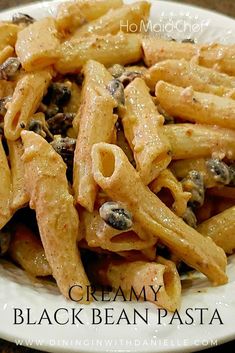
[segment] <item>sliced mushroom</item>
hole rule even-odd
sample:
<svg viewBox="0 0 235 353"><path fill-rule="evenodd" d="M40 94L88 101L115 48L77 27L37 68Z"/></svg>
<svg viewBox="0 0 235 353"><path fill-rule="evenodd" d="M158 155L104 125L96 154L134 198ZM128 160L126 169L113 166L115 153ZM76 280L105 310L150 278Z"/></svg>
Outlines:
<svg viewBox="0 0 235 353"><path fill-rule="evenodd" d="M100 207L99 212L101 218L110 226L115 229L122 230L124 231L130 229L132 226L132 216L130 212L122 207L119 203L115 202L106 202Z"/></svg>

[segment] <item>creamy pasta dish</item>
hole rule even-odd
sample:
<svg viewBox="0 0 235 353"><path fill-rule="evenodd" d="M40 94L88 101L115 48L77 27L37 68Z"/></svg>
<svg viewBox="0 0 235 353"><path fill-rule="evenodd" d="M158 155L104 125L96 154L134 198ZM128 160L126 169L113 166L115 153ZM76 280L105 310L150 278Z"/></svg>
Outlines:
<svg viewBox="0 0 235 353"><path fill-rule="evenodd" d="M56 16L37 20L26 14L15 14L11 20L0 23L0 255L16 264L35 277L53 277L61 293L68 299L72 287L74 300L79 301L89 284L120 288L126 293L132 288L138 293L144 285L159 289L156 304L170 311L180 308L182 272L196 270L205 275L213 285L224 285L228 280L226 273L227 257L235 248L235 45L199 44L191 40L176 41L172 38L164 39L142 30L149 18L150 2L140 1L127 5L120 0L74 0L59 4ZM136 31L130 31L128 26L119 25L128 22L135 25ZM152 301L152 291L146 293L147 300Z"/></svg>

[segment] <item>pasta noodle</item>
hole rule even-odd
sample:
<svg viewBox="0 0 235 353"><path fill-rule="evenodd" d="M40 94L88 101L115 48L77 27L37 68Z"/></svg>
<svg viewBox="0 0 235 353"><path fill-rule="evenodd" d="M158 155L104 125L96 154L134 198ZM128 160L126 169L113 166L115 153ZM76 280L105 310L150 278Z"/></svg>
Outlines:
<svg viewBox="0 0 235 353"><path fill-rule="evenodd" d="M152 36L144 36L142 41L142 45L144 53L144 59L147 66L151 66L158 62L170 59L178 59L176 60L184 59L188 61L193 59L196 64L207 67L211 68L215 68L219 71L226 73L230 75L235 75L235 64L234 66L235 58L235 47L233 46L218 44L215 43L206 45L207 44L202 45L189 43L183 43L179 42L160 39L156 37Z"/></svg>
<svg viewBox="0 0 235 353"><path fill-rule="evenodd" d="M106 66L110 66L116 63L124 65L136 62L141 59L142 56L140 38L139 34L120 33L114 35L108 34L104 36L91 35L87 38L77 39L66 41L60 46L60 58L56 64L56 68L61 74L79 72L84 64L89 60L94 60L98 61Z"/></svg>
<svg viewBox="0 0 235 353"><path fill-rule="evenodd" d="M179 308L180 304L181 285L179 275L173 262L158 257L155 262L138 261L128 262L124 260L113 260L101 261L95 264L95 271L97 274L96 281L98 280L103 285L110 285L114 288L119 288L120 285L124 292L130 291L132 287L136 293L140 294L143 287L146 288L145 297L144 299L151 301L158 305L163 307L170 311L174 311ZM156 300L149 286L153 285L156 291L161 285L161 287L157 295ZM142 295L143 297L143 290Z"/></svg>
<svg viewBox="0 0 235 353"><path fill-rule="evenodd" d="M13 141L8 140L9 156L9 160L11 168L12 180L12 195L11 208L13 212L20 208L25 206L29 201L29 196L27 192L24 180L24 166L22 161L21 158L23 154L23 148L21 140Z"/></svg>
<svg viewBox="0 0 235 353"><path fill-rule="evenodd" d="M234 223L235 207L232 207L212 217L199 225L197 229L202 235L209 237L219 246L227 253L230 254L234 251L235 247L235 227Z"/></svg>
<svg viewBox="0 0 235 353"><path fill-rule="evenodd" d="M234 143L235 133L233 130L222 128L216 126L212 126L196 124L173 124L171 125L167 125L163 127L164 133L168 139L171 143L172 159L189 159L194 158L209 157L213 153L223 157L225 156L229 159L235 159L235 148Z"/></svg>
<svg viewBox="0 0 235 353"><path fill-rule="evenodd" d="M181 118L193 122L215 125L235 129L235 104L234 100L224 97L219 97L215 95L193 91L192 87L182 88L169 84L163 81L159 81L157 84L155 89L156 97L162 108L166 110L171 116Z"/></svg>
<svg viewBox="0 0 235 353"><path fill-rule="evenodd" d="M95 20L105 14L111 8L117 8L123 5L123 0L76 0L74 1L68 1L60 4L57 11L56 24L59 31L64 32L72 32L86 22Z"/></svg>
<svg viewBox="0 0 235 353"><path fill-rule="evenodd" d="M5 135L7 139L15 141L19 138L21 132L28 124L30 117L34 114L40 103L44 94L45 94L51 79L51 75L49 71L37 71L39 72L25 74L18 82L11 101L8 105L6 114L4 120L4 127Z"/></svg>
<svg viewBox="0 0 235 353"><path fill-rule="evenodd" d="M141 228L137 226L132 229L126 231L122 231L114 229L109 226L102 220L97 211L90 213L85 211L81 213L81 222L82 232L86 240L89 247L99 247L105 250L116 252L126 251L133 250L143 250L152 246L156 244L157 240L144 232Z"/></svg>
<svg viewBox="0 0 235 353"><path fill-rule="evenodd" d="M163 188L168 188L171 192L174 199L174 202L172 206L173 211L180 217L185 213L187 207L187 203L191 197L191 193L183 191L183 189L181 183L177 180L173 174L169 169L164 169L160 174L157 179L156 179L150 184L150 188L156 195Z"/></svg>
<svg viewBox="0 0 235 353"><path fill-rule="evenodd" d="M143 80L137 77L134 81L129 84L125 91L125 101L126 107L121 115L125 135L133 151L134 156L138 171L145 184L148 184L158 176L160 172L167 167L171 160L171 148L169 142L164 136L162 127L165 119L159 114L152 100L147 87Z"/></svg>
<svg viewBox="0 0 235 353"><path fill-rule="evenodd" d="M14 24L9 23L5 22L0 22L0 51L5 49L5 47L10 46L14 47L16 43L17 39L17 36L20 31L20 27Z"/></svg>
<svg viewBox="0 0 235 353"><path fill-rule="evenodd" d="M0 194L0 229L2 229L5 225L11 218L12 215L11 210L11 194L12 190L11 181L11 172L9 167L7 158L3 147L2 141L2 137L0 134L0 157L1 173Z"/></svg>
<svg viewBox="0 0 235 353"><path fill-rule="evenodd" d="M215 94L219 96L234 96L235 81L235 77L230 76L216 71L212 69L206 68L198 65L192 62L186 61L185 59L177 60L172 59L170 60L162 61L158 63L151 67L146 75L146 79L148 84L153 91L157 82L162 80L175 85L186 88L187 87L192 86L194 90L202 92Z"/></svg>
<svg viewBox="0 0 235 353"><path fill-rule="evenodd" d="M24 69L28 71L35 70L40 70L45 68L54 63L58 60L59 56L59 44L60 44L57 33L56 24L54 18L49 17L38 21L37 21L23 29L18 35L15 49L17 54Z"/></svg>
<svg viewBox="0 0 235 353"><path fill-rule="evenodd" d="M11 242L9 251L11 258L21 266L25 270L32 275L36 277L41 276L48 276L52 274L52 272L47 260L46 259L44 250L40 241L32 232L31 230L24 225L17 224L15 231Z"/></svg>
<svg viewBox="0 0 235 353"><path fill-rule="evenodd" d="M76 287L73 292L73 298L80 298L85 286L89 284L80 257L79 251L76 244L78 236L78 231L79 221L77 212L73 204L73 197L69 194L68 183L66 177L66 167L61 158L43 138L33 132L23 131L21 134L24 146L24 153L23 158L25 169L25 180L30 198L30 208L35 209L41 238L47 259L52 270L52 274L56 280L62 294L68 298L70 288L74 285L80 284L82 288ZM58 187L54 187L55 183Z"/></svg>
<svg viewBox="0 0 235 353"><path fill-rule="evenodd" d="M147 188L143 184L138 174L130 163L121 149L116 146L104 143L100 143L93 146L92 152L93 174L95 179L98 184L113 200L121 202L132 212L134 221L139 224L147 231L158 237L166 245L182 260L189 265L205 274L214 284L222 284L227 282L227 277L225 273L226 262L226 258L222 249L218 247L208 238L204 238L197 232L187 225L173 213ZM109 159L109 164L105 163Z"/></svg>
<svg viewBox="0 0 235 353"><path fill-rule="evenodd" d="M93 285L105 285L129 294L140 293L134 299L148 300L170 311L180 308L181 290L180 273L198 270L215 285L224 285L228 279L226 274L227 256L235 252L234 221L235 203L235 45L207 44L162 39L147 33L151 4L145 0L125 4L120 0L69 0L59 4L55 15L37 20L26 14L15 14L11 21L0 22L0 256L11 260L32 276L54 278L62 296L86 304L93 295ZM157 290L157 299L153 296L150 288Z"/></svg>
<svg viewBox="0 0 235 353"><path fill-rule="evenodd" d="M105 35L109 33L114 34L118 33L120 30L128 32L128 23L135 27L135 32L140 31L140 26L145 23L148 17L149 17L150 5L147 1L139 1L132 4L122 6L116 9L112 9L105 14L97 19L84 25L77 29L73 35L73 38L77 38L90 35L90 34Z"/></svg>
<svg viewBox="0 0 235 353"><path fill-rule="evenodd" d="M94 204L96 196L97 187L92 175L91 164L91 158L90 156L92 145L97 142L113 142L115 123L118 117L112 112L117 103L106 88L112 77L102 64L94 61L88 61L84 68L85 79L82 92L82 104L79 113L79 130L74 159L74 181L73 186L75 193L75 198L77 202L91 212L93 211Z"/></svg>
<svg viewBox="0 0 235 353"><path fill-rule="evenodd" d="M5 48L0 51L0 65L4 63L6 59L7 60L9 57L13 56L14 52L14 48L12 46L8 45Z"/></svg>

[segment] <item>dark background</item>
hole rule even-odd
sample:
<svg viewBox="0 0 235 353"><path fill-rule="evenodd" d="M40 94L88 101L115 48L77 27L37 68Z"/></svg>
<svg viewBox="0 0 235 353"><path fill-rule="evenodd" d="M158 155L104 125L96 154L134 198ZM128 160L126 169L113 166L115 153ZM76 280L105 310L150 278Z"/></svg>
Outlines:
<svg viewBox="0 0 235 353"><path fill-rule="evenodd" d="M175 0L175 2L179 2L187 4L196 5L205 8L220 12L229 16L235 18L235 0L179 0L181 1ZM32 350L24 347L18 347L13 344L0 339L0 353L41 353L38 351ZM25 4L35 2L39 0L0 0L0 10L3 10L12 7ZM207 349L206 352L209 353L218 353L231 352L235 352L235 341L233 341L220 346L215 348ZM234 322L231 322L231 325L234 325Z"/></svg>

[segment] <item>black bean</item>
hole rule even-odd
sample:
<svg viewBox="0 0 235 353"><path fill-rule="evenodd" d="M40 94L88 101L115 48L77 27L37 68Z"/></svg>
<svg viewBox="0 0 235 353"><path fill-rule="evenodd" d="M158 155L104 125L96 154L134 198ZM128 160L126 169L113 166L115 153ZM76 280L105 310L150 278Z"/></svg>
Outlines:
<svg viewBox="0 0 235 353"><path fill-rule="evenodd" d="M229 166L222 161L221 161L218 159L210 159L206 161L206 164L208 169L213 176L216 181L216 182L226 185L230 183L230 173Z"/></svg>
<svg viewBox="0 0 235 353"><path fill-rule="evenodd" d="M188 174L186 178L182 180L182 184L184 191L192 192L191 193L191 197L188 203L189 206L194 209L202 206L204 202L205 194L205 190L204 186L203 177L200 172L196 171L197 170L193 170L188 173Z"/></svg>
<svg viewBox="0 0 235 353"><path fill-rule="evenodd" d="M69 87L63 83L55 82L50 85L47 93L43 99L43 103L47 105L49 105L53 104L59 106L57 107L62 107L68 103L71 97L71 91Z"/></svg>
<svg viewBox="0 0 235 353"><path fill-rule="evenodd" d="M0 232L0 255L4 255L7 251L9 247L11 238L11 235L9 231L5 230L2 229Z"/></svg>
<svg viewBox="0 0 235 353"><path fill-rule="evenodd" d="M52 133L52 134L57 135L59 134L62 135L66 134L67 130L71 127L72 127L73 120L75 116L75 114L71 113L57 113L57 114L47 120L47 122L49 129Z"/></svg>
<svg viewBox="0 0 235 353"><path fill-rule="evenodd" d="M76 140L72 138L67 137L63 138L59 137L61 138L56 138L51 144L55 151L60 155L67 166L67 170L66 174L68 179L71 184L73 183L73 167L74 153L76 145Z"/></svg>
<svg viewBox="0 0 235 353"><path fill-rule="evenodd" d="M139 72L135 71L128 71L126 70L119 78L119 79L122 83L124 86L125 87L130 83L136 78L144 76Z"/></svg>
<svg viewBox="0 0 235 353"><path fill-rule="evenodd" d="M35 23L35 19L29 15L27 14L19 13L17 13L12 16L12 23L17 24L24 24L28 25L33 23L34 21Z"/></svg>
<svg viewBox="0 0 235 353"><path fill-rule="evenodd" d="M100 207L99 212L100 215L103 220L110 226L115 229L122 230L127 230L131 228L132 226L132 216L130 212L122 207L121 205L116 202L106 202Z"/></svg>
<svg viewBox="0 0 235 353"><path fill-rule="evenodd" d="M36 133L49 141L51 141L53 140L53 136L49 130L47 124L45 123L40 120L34 119L32 119L29 124L28 129L30 131L32 131Z"/></svg>
<svg viewBox="0 0 235 353"><path fill-rule="evenodd" d="M54 116L58 113L60 112L60 110L58 106L54 104L52 104L47 107L46 108L44 111L46 119L49 119Z"/></svg>
<svg viewBox="0 0 235 353"><path fill-rule="evenodd" d="M197 224L197 219L192 209L190 208L192 207L187 207L185 212L183 216L182 217L185 222L190 226L193 228L196 228Z"/></svg>
<svg viewBox="0 0 235 353"><path fill-rule="evenodd" d="M21 65L19 59L14 57L9 57L4 63L0 65L0 79L8 80L10 78L14 76L19 69Z"/></svg>
<svg viewBox="0 0 235 353"><path fill-rule="evenodd" d="M63 138L59 137L61 138L57 138L53 141L51 143L52 146L57 153L61 155L64 160L66 164L70 164L73 159L73 157L76 145L76 139L71 138L67 137Z"/></svg>
<svg viewBox="0 0 235 353"><path fill-rule="evenodd" d="M114 98L116 100L117 104L118 107L123 106L125 105L125 101L124 88L123 84L117 79L114 79L110 81L107 87L108 89L108 90Z"/></svg>

